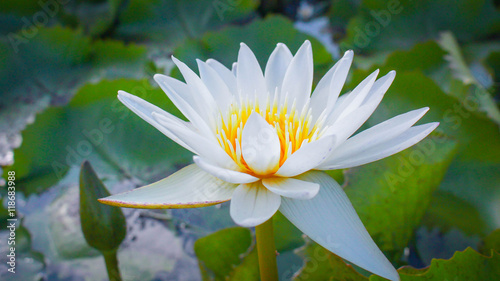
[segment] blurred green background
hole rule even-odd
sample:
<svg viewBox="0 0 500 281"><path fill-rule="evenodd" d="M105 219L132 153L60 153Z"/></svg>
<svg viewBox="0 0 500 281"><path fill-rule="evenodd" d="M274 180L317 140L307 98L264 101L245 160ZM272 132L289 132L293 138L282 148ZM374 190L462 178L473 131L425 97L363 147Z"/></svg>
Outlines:
<svg viewBox="0 0 500 281"><path fill-rule="evenodd" d="M500 280L500 153L500 9L498 1L404 0L261 1L241 0L162 1L158 0L20 0L0 2L0 163L2 169L0 219L0 280L107 280L103 257L85 241L80 223L78 182L81 164L86 158L111 193L117 193L158 180L192 162L191 155L120 104L116 98L117 90L125 90L180 116L179 112L152 80L154 73L164 73L182 79L169 58L172 54L196 70L196 59L215 58L229 67L236 59L240 41L248 44L263 66L278 41L287 44L294 54L305 39L312 40L316 83L347 49L355 50L353 66L343 92L348 92L377 67L384 74L393 69L397 71L396 79L377 110L364 126L368 127L408 110L429 106L430 110L421 122L440 121L439 129L423 142L392 157L360 167L329 173L342 184L370 234L395 266L407 266L400 270L402 280ZM182 210L124 210L128 233L117 251L123 280L259 280L251 230L233 227L227 204L213 207ZM367 280L365 272L356 273L340 259L310 241L278 214L275 221L280 280ZM7 172L15 170L17 225L16 234L16 274L8 273Z"/></svg>

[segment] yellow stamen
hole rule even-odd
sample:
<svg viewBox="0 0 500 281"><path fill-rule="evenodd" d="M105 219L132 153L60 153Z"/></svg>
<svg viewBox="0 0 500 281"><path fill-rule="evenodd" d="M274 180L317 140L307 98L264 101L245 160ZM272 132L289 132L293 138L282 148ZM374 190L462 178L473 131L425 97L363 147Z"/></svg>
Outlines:
<svg viewBox="0 0 500 281"><path fill-rule="evenodd" d="M262 116L269 124L275 128L277 135L279 139L281 148L279 166L283 165L287 158L305 144L318 139L321 135L322 131L322 119L312 125L312 118L311 111L308 105L304 106L300 112L296 109L295 100L288 111L287 100L286 98L284 104L278 105L278 99L275 97L272 102L268 99L265 106L259 106L257 98L253 101L240 99L241 104L232 103L230 106L226 116L220 116L220 121L216 123L215 134L220 145L235 162L240 167L241 171L254 175L256 175L247 164L242 156L241 149L242 131L251 113L255 112ZM272 174L277 171L271 171ZM257 175L261 177L264 175Z"/></svg>

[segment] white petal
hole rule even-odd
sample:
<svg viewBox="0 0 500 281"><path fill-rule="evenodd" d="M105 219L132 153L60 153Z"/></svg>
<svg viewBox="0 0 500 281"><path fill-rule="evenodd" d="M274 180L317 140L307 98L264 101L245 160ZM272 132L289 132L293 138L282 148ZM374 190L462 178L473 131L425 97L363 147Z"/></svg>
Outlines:
<svg viewBox="0 0 500 281"><path fill-rule="evenodd" d="M279 195L291 198L298 199L310 199L314 197L318 192L320 187L319 184L300 180L292 178L287 178L276 177L272 178L266 178L262 180L262 184L271 191Z"/></svg>
<svg viewBox="0 0 500 281"><path fill-rule="evenodd" d="M225 169L212 164L207 160L197 156L194 156L193 159L196 164L202 169L208 173L226 182L237 184L248 183L254 182L260 180L259 178L252 176L248 174L228 169Z"/></svg>
<svg viewBox="0 0 500 281"><path fill-rule="evenodd" d="M350 93L341 101L343 102L334 108L336 109L332 113L329 118L335 119L340 119L344 117L358 108L363 102L370 91L375 82L377 76L380 70L376 70L366 78Z"/></svg>
<svg viewBox="0 0 500 281"><path fill-rule="evenodd" d="M335 161L339 159L349 159L355 154L362 154L370 148L387 141L399 135L407 130L421 118L430 108L425 108L415 110L396 116L364 131L350 138L340 145L333 151L328 160L325 161L322 165L334 164L329 160L332 159Z"/></svg>
<svg viewBox="0 0 500 281"><path fill-rule="evenodd" d="M270 96L270 100L273 101L275 92L280 93L283 79L293 57L290 51L285 44L279 43L270 56L265 69L265 79L268 92Z"/></svg>
<svg viewBox="0 0 500 281"><path fill-rule="evenodd" d="M281 201L281 197L265 188L260 182L254 182L256 183L244 184L239 185L235 190L232 196L230 206L230 214L235 223L241 226L248 227L253 227L262 224L273 216L280 206Z"/></svg>
<svg viewBox="0 0 500 281"><path fill-rule="evenodd" d="M191 89L192 99L195 102L197 110L206 118L211 118L216 115L213 113L216 112L216 104L214 99L205 85L200 78L189 67L179 60L172 56L172 61L176 64L183 76L189 88Z"/></svg>
<svg viewBox="0 0 500 281"><path fill-rule="evenodd" d="M337 138L337 146L339 146L361 127L371 115L375 109L378 104L370 104L364 105L350 113L346 116L336 122L327 129L326 134L334 134Z"/></svg>
<svg viewBox="0 0 500 281"><path fill-rule="evenodd" d="M194 102L190 100L192 97L186 85L179 81L173 78L161 74L157 74L153 76L155 80L160 86L174 104L189 121L198 129L204 132L207 136L211 134L211 130L205 119L201 117L197 111L193 108Z"/></svg>
<svg viewBox="0 0 500 281"><path fill-rule="evenodd" d="M365 123L380 103L385 93L394 79L395 73L396 72L392 71L376 81L365 99L358 108L355 109L340 119L330 118L327 122L333 122L327 130L327 134L335 134L337 137L337 145L340 145ZM349 99L348 95L345 99ZM336 114L337 112L332 113Z"/></svg>
<svg viewBox="0 0 500 281"><path fill-rule="evenodd" d="M299 49L291 61L284 77L281 90L280 101L282 105L285 101L286 96L290 104L296 103L297 109L301 110L306 103L310 96L311 92L313 77L313 59L312 50L310 42L306 40Z"/></svg>
<svg viewBox="0 0 500 281"><path fill-rule="evenodd" d="M342 155L342 158L332 158L327 161L329 162L319 166L318 169L325 170L349 168L365 164L379 160L392 155L401 151L419 142L434 130L440 123L429 123L427 124L412 127L396 137L385 142L358 153L353 152L352 154L346 155Z"/></svg>
<svg viewBox="0 0 500 281"><path fill-rule="evenodd" d="M242 43L241 42L240 47L236 71L237 75L237 82L238 88L241 94L244 99L254 100L256 95L259 99L259 103L263 103L265 105L267 101L267 94L264 77L262 71L258 62L255 56L246 44Z"/></svg>
<svg viewBox="0 0 500 281"><path fill-rule="evenodd" d="M171 132L188 145L194 150L196 154L208 159L218 166L223 168L234 169L237 167L233 160L230 157L220 146L216 141L210 140L188 128L182 127L177 124L173 123L168 119L161 115L153 113L153 118L157 121L163 126L170 130Z"/></svg>
<svg viewBox="0 0 500 281"><path fill-rule="evenodd" d="M381 99L388 89L394 80L396 73L395 71L390 71L389 73L382 77L377 80L374 84L370 92L366 98L361 105L363 105L371 102L375 100Z"/></svg>
<svg viewBox="0 0 500 281"><path fill-rule="evenodd" d="M276 175L284 177L293 177L315 168L317 166L323 162L327 157L335 144L336 136L327 135L314 142L307 143L303 145L294 153L288 157L288 158L279 169L276 173Z"/></svg>
<svg viewBox="0 0 500 281"><path fill-rule="evenodd" d="M237 91L237 87L236 76L227 68L219 62L213 59L209 59L205 62L215 70L226 84L232 95L236 95Z"/></svg>
<svg viewBox="0 0 500 281"><path fill-rule="evenodd" d="M367 232L342 188L327 174L317 171L311 171L298 178L317 183L321 186L318 195L309 200L297 200L283 197L280 209L283 215L289 219L293 224L317 243L339 256L373 273L393 281L400 280L396 270L379 249Z"/></svg>
<svg viewBox="0 0 500 281"><path fill-rule="evenodd" d="M201 79L208 89L213 97L219 108L221 112L225 112L232 100L232 95L228 88L226 84L214 69L209 66L205 63L200 60L197 60L198 67L200 72Z"/></svg>
<svg viewBox="0 0 500 281"><path fill-rule="evenodd" d="M236 78L237 72L237 68L238 64L237 62L233 62L231 71Z"/></svg>
<svg viewBox="0 0 500 281"><path fill-rule="evenodd" d="M205 172L194 164L192 164L180 170L168 177L152 184L123 193L110 196L99 200L102 203L121 207L140 208L151 208L155 209L162 208L191 208L208 206L224 202L230 200L236 185L225 182Z"/></svg>
<svg viewBox="0 0 500 281"><path fill-rule="evenodd" d="M280 155L280 141L275 129L270 125L269 125L265 119L256 112L252 112L243 129L242 134L241 146L243 158L250 168L257 174L266 174L275 171L279 163Z"/></svg>
<svg viewBox="0 0 500 281"><path fill-rule="evenodd" d="M331 111L339 95L347 77L353 58L353 51L346 51L342 59L341 59L325 74L316 87L311 97L311 107L313 114L313 124L324 110Z"/></svg>
<svg viewBox="0 0 500 281"><path fill-rule="evenodd" d="M194 150L181 140L177 137L169 130L163 126L153 118L152 114L155 113L162 115L171 120L171 122L178 124L180 126L188 126L188 123L153 105L148 102L128 93L123 91L118 91L118 99L136 114L149 123L168 137L180 145L194 153Z"/></svg>

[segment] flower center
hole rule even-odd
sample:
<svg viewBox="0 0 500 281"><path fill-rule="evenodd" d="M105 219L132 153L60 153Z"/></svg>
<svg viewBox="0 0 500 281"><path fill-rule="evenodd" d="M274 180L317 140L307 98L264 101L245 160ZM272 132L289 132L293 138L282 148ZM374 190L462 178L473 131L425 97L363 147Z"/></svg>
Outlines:
<svg viewBox="0 0 500 281"><path fill-rule="evenodd" d="M216 125L215 133L220 145L232 158L242 171L250 174L254 174L246 162L242 154L241 144L242 138L242 131L251 113L255 112L262 116L275 130L279 138L281 151L279 165L271 174L274 174L290 155L296 151L304 144L316 140L320 137L324 130L321 130L323 121L319 120L313 124L311 111L308 105L304 106L301 111L297 110L294 103L289 110L286 100L283 104L279 104L275 98L272 104L268 101L264 108L260 108L257 100L253 101L246 101L239 103L233 102L225 115L221 115Z"/></svg>

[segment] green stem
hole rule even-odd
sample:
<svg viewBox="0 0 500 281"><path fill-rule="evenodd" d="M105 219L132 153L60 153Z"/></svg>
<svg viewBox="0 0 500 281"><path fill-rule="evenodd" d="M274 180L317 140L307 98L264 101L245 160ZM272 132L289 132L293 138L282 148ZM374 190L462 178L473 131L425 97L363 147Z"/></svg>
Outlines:
<svg viewBox="0 0 500 281"><path fill-rule="evenodd" d="M276 250L274 240L273 228L272 217L269 220L260 225L256 226L256 240L258 255L261 281L278 281L278 275L276 257Z"/></svg>
<svg viewBox="0 0 500 281"><path fill-rule="evenodd" d="M111 281L120 281L122 280L118 265L117 253L116 249L111 251L103 251L102 253L104 257L109 279Z"/></svg>

